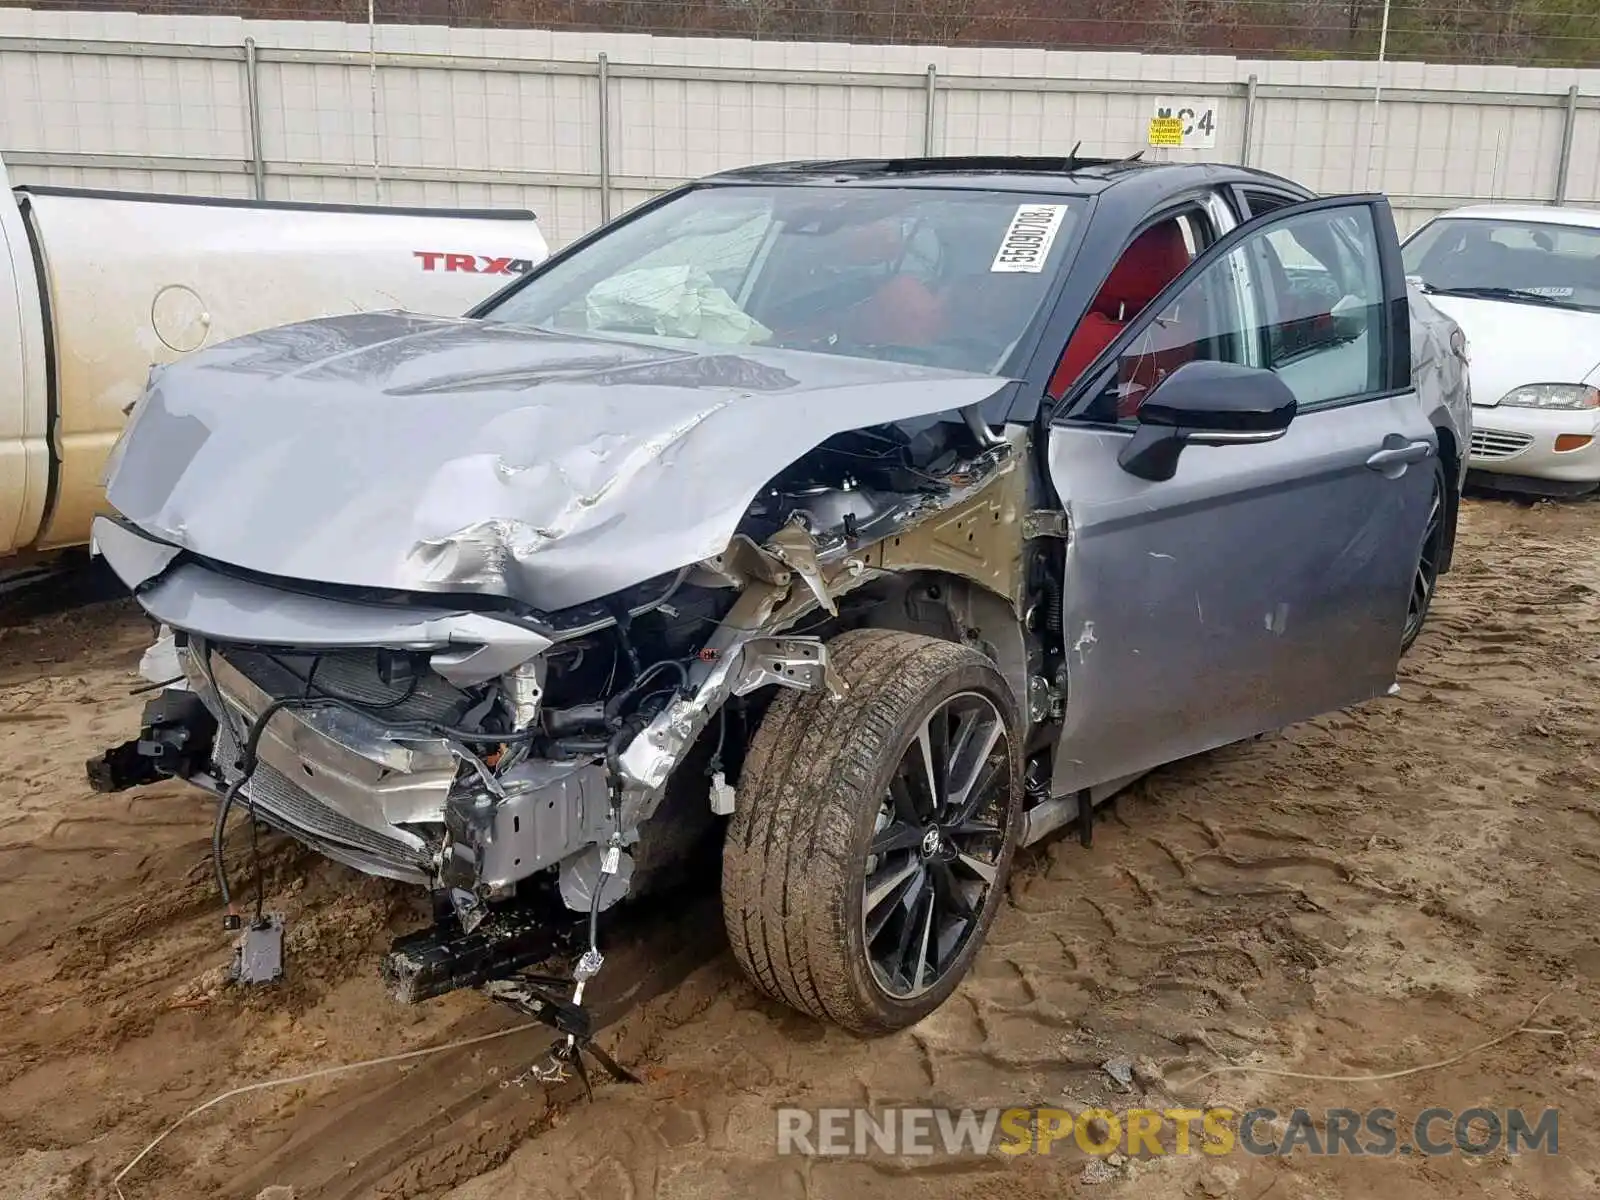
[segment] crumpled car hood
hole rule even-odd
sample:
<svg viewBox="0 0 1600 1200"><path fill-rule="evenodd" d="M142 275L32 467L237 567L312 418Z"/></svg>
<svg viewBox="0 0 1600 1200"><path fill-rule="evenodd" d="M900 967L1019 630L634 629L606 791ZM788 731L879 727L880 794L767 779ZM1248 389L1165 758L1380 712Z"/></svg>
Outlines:
<svg viewBox="0 0 1600 1200"><path fill-rule="evenodd" d="M111 506L143 531L203 556L271 576L365 587L507 596L548 612L581 604L722 552L752 500L770 478L828 438L853 429L938 413L983 401L1006 385L1001 379L929 368L746 346L685 348L563 336L481 321L369 312L278 327L223 344L156 372L112 458L107 493Z"/></svg>

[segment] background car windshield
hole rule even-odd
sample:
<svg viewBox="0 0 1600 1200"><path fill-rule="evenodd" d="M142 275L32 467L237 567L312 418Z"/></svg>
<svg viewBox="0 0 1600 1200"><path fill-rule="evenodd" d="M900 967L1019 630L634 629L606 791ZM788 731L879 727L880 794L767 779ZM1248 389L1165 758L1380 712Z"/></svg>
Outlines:
<svg viewBox="0 0 1600 1200"><path fill-rule="evenodd" d="M986 374L1000 373L1043 304L1079 223L1082 201L1017 193L901 188L705 186L617 227L541 273L482 315L488 319L568 333L733 345L749 344L912 363Z"/></svg>
<svg viewBox="0 0 1600 1200"><path fill-rule="evenodd" d="M1600 312L1600 228L1527 221L1461 218L1437 220L1422 230L1402 250L1406 272L1438 290L1510 289L1551 305Z"/></svg>

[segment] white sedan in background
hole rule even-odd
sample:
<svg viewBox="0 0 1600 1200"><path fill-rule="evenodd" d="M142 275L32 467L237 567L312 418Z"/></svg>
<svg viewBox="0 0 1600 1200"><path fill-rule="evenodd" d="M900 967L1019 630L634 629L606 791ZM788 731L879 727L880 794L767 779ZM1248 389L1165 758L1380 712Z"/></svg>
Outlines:
<svg viewBox="0 0 1600 1200"><path fill-rule="evenodd" d="M1402 247L1406 272L1436 306L1462 326L1468 340L1474 425L1469 462L1470 480L1483 486L1548 495L1576 495L1600 487L1600 210L1548 206L1473 206L1444 213L1421 228Z"/></svg>

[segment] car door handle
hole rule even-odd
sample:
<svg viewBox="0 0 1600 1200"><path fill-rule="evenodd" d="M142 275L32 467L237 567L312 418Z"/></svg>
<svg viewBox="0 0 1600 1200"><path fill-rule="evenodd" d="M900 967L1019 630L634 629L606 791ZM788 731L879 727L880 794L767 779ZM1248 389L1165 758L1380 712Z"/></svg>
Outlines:
<svg viewBox="0 0 1600 1200"><path fill-rule="evenodd" d="M1366 459L1366 466L1372 469L1381 471L1393 466L1418 462L1428 458L1432 453L1431 443L1424 441L1414 441L1398 447L1387 447L1377 451Z"/></svg>

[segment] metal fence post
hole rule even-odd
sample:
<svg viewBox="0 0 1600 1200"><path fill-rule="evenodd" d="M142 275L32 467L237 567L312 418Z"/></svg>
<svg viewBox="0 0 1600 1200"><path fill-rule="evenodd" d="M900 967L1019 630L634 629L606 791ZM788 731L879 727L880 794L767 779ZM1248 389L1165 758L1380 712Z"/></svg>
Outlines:
<svg viewBox="0 0 1600 1200"><path fill-rule="evenodd" d="M249 143L255 200L264 200L266 196L264 173L264 160L261 130L261 111L259 85L257 45L253 38L246 38L244 43Z"/></svg>
<svg viewBox="0 0 1600 1200"><path fill-rule="evenodd" d="M938 72L936 64L929 64L926 71L923 153L925 157L933 157L935 152L935 136L936 102L938 79Z"/></svg>
<svg viewBox="0 0 1600 1200"><path fill-rule="evenodd" d="M1246 88L1242 135L1242 144L1239 162L1243 166L1250 165L1253 137L1253 132L1257 100L1258 76L1253 73L1248 76Z"/></svg>
<svg viewBox="0 0 1600 1200"><path fill-rule="evenodd" d="M601 52L597 58L598 110L598 168L601 221L605 223L611 219L611 170L609 104L610 79L607 53Z"/></svg>
<svg viewBox="0 0 1600 1200"><path fill-rule="evenodd" d="M1564 126L1554 194L1551 204L1559 206L1565 202L1568 186L1575 130L1578 114L1579 87L1575 84L1568 88L1564 117Z"/></svg>

